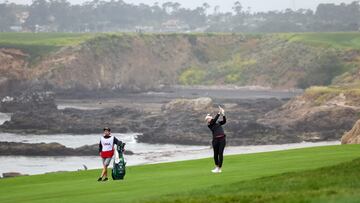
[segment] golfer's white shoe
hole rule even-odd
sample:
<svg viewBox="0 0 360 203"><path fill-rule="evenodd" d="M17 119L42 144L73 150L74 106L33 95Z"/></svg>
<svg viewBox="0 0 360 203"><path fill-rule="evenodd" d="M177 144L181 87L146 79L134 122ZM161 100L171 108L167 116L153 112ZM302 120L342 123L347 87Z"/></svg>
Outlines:
<svg viewBox="0 0 360 203"><path fill-rule="evenodd" d="M215 169L211 170L212 173L219 173L219 168L217 166Z"/></svg>
<svg viewBox="0 0 360 203"><path fill-rule="evenodd" d="M221 173L222 172L221 168L218 168L218 173Z"/></svg>

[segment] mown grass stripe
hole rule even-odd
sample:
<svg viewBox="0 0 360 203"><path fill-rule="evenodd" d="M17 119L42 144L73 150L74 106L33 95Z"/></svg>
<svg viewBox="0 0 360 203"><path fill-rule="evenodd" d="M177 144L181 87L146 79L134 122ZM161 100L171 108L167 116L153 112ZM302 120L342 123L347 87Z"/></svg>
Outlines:
<svg viewBox="0 0 360 203"><path fill-rule="evenodd" d="M242 181L250 181L259 178L290 172L299 172L326 166L330 166L351 160L360 156L360 146L354 145L346 146L331 146L291 150L275 152L226 156L225 163L222 174L211 174L210 171L213 166L212 159L206 159L130 167L128 169L128 173L124 181L111 181L104 183L98 183L96 180L100 172L99 170L95 170L76 172L67 172L0 180L0 202L4 203L10 202L105 202L119 200L118 202L144 201L150 198L159 198L165 195L175 194L179 193L184 194L192 191L201 190L205 190L205 194L207 189L219 185L236 184Z"/></svg>

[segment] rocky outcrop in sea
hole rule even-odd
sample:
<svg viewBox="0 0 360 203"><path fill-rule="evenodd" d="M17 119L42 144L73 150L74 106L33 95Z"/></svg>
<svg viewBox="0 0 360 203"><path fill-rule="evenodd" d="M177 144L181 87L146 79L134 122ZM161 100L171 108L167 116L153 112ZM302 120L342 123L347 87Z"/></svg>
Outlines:
<svg viewBox="0 0 360 203"><path fill-rule="evenodd" d="M0 104L0 112L7 113L30 111L39 111L43 109L48 111L57 109L57 107L55 103L55 94L52 92L31 92L27 91L17 96L6 96L1 99Z"/></svg>

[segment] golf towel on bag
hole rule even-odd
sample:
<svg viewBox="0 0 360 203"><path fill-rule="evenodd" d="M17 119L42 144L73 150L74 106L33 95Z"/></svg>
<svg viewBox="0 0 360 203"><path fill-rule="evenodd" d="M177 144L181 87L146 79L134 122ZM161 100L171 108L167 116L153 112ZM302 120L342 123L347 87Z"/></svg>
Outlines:
<svg viewBox="0 0 360 203"><path fill-rule="evenodd" d="M125 144L126 143L121 143L117 144L115 152L115 158L113 163L112 176L113 180L120 180L124 179L124 178L126 171L126 166L125 168L126 163L123 155L123 151Z"/></svg>

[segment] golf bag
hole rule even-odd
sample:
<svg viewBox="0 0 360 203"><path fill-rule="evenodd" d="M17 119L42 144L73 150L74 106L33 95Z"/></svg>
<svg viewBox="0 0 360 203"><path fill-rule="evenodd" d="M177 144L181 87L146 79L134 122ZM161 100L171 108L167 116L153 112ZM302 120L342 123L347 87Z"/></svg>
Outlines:
<svg viewBox="0 0 360 203"><path fill-rule="evenodd" d="M112 176L113 180L123 180L126 172L126 166L125 168L126 163L123 154L125 143L118 143L116 147L115 154L115 158L113 164L112 172Z"/></svg>

